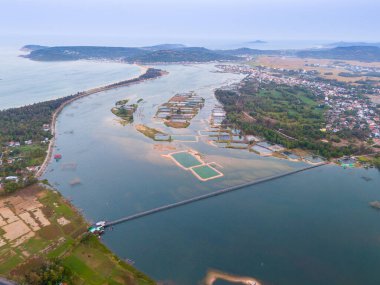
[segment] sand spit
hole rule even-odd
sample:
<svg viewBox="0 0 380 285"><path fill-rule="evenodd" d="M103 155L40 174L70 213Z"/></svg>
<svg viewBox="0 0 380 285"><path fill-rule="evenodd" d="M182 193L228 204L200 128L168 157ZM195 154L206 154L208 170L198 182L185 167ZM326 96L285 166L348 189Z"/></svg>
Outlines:
<svg viewBox="0 0 380 285"><path fill-rule="evenodd" d="M76 96L69 100L62 103L53 114L50 125L52 138L49 143L46 157L41 166L35 175L36 178L40 178L45 172L48 166L50 161L53 154L55 144L56 134L56 122L58 117L64 108L72 103L77 100L90 95L102 92L129 86L131 85L140 83L149 80L156 78L142 79L139 81L132 81L137 79L149 70L149 68L145 66L135 64L140 68L141 71L140 75L130 79L107 85L93 88L79 93L77 93L81 95ZM162 70L160 76L168 74L168 72Z"/></svg>
<svg viewBox="0 0 380 285"><path fill-rule="evenodd" d="M209 270L202 284L207 285L212 285L219 279L234 283L237 283L251 285L263 285L259 281L251 277L246 277L234 275L215 270Z"/></svg>

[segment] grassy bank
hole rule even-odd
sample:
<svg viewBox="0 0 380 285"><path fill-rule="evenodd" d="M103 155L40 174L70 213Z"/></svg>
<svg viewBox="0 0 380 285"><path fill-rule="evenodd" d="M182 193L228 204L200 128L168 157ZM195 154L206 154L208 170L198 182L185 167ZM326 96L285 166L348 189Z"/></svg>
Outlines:
<svg viewBox="0 0 380 285"><path fill-rule="evenodd" d="M137 132L138 131L147 137L153 139L151 140L159 141L161 140L156 139L156 135L166 135L166 134L156 129L148 127L149 126L141 125L137 125L136 128ZM168 141L172 140L169 137Z"/></svg>
<svg viewBox="0 0 380 285"><path fill-rule="evenodd" d="M69 284L132 284L141 285L156 284L151 279L117 257L95 236L85 234L88 224L77 210L56 191L47 189L39 185L34 185L0 199L0 256L0 275L21 283L26 281L26 284L42 284L37 281L33 283L32 281L40 275L44 266L56 261L64 269L65 281Z"/></svg>

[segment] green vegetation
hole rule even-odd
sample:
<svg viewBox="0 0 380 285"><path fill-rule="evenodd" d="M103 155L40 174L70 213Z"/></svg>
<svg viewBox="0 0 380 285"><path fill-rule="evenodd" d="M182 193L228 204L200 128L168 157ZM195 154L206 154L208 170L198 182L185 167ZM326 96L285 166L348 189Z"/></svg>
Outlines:
<svg viewBox="0 0 380 285"><path fill-rule="evenodd" d="M18 191L17 195L30 195L34 197L38 197L38 201L43 205L42 212L51 224L36 231L34 236L14 248L9 244L0 247L0 274L21 284L59 284L64 283L76 285L128 284L133 285L154 285L154 281L117 257L95 236L86 233L88 224L74 208L55 191L47 190L37 185ZM62 225L57 220L63 217L70 223Z"/></svg>
<svg viewBox="0 0 380 285"><path fill-rule="evenodd" d="M297 52L296 55L300 57L307 58L320 58L327 59L350 60L355 60L371 62L376 61L380 61L380 48L375 46L351 46L347 47L338 47L330 49L309 50L305 50Z"/></svg>
<svg viewBox="0 0 380 285"><path fill-rule="evenodd" d="M74 95L58 99L34 104L22 107L9 109L0 111L0 143L3 144L10 141L18 141L22 143L27 140L40 141L47 137L51 139L51 135L49 131L43 131L43 125L45 124L50 125L52 116L55 110L63 103L75 97Z"/></svg>
<svg viewBox="0 0 380 285"><path fill-rule="evenodd" d="M25 283L31 285L50 284L54 284L71 283L71 272L66 268L58 261L50 261L45 263L39 268L26 273L25 276Z"/></svg>
<svg viewBox="0 0 380 285"><path fill-rule="evenodd" d="M340 76L345 77L359 77L362 75L348 72L341 72L337 74Z"/></svg>
<svg viewBox="0 0 380 285"><path fill-rule="evenodd" d="M342 72L341 72L337 75L344 77L359 77L363 76L370 77L380 77L380 72L372 72L358 73Z"/></svg>
<svg viewBox="0 0 380 285"><path fill-rule="evenodd" d="M123 99L125 100L120 100L115 103L116 106L119 106L127 104L129 101L129 99Z"/></svg>
<svg viewBox="0 0 380 285"><path fill-rule="evenodd" d="M126 62L199 62L203 62L221 60L237 60L237 57L219 52L200 47L178 47L174 48L163 45L162 46L138 48L139 47L108 47L86 46L71 46L49 47L33 50L27 55L25 57L35 60L42 61L66 61L83 59L102 60L106 59L111 60L118 60L122 59Z"/></svg>
<svg viewBox="0 0 380 285"><path fill-rule="evenodd" d="M312 93L306 89L296 86L278 85L274 83L262 84L253 79L244 80L242 85L237 91L223 90L216 90L215 94L217 98L224 106L227 113L227 117L226 124L230 124L240 129L246 134L252 134L262 136L271 142L281 144L288 148L300 148L310 150L317 154L327 158L338 157L354 153L357 149L352 145L341 147L334 146L332 143L321 142L322 139L330 139L329 134L322 131L325 124L325 113L327 109L319 99Z"/></svg>
<svg viewBox="0 0 380 285"><path fill-rule="evenodd" d="M364 76L373 77L380 77L380 72L368 72L364 74Z"/></svg>
<svg viewBox="0 0 380 285"><path fill-rule="evenodd" d="M82 92L54 100L47 101L17 108L13 108L0 111L0 177L15 176L20 177L19 182L6 181L4 184L5 192L9 193L13 192L34 182L33 175L44 161L48 147L49 141L52 137L50 129L52 124L53 114L59 110L66 103L74 99L91 94L124 86L145 80L155 78L163 75L164 71L152 68L148 68L146 72L138 77ZM137 106L132 104L132 110L123 109L127 100L121 100L115 104L122 107L113 109L115 114L121 117L126 121L133 121L133 113Z"/></svg>
<svg viewBox="0 0 380 285"><path fill-rule="evenodd" d="M0 191L0 196L1 196L13 193L22 188L27 187L37 182L37 180L33 175L29 174L29 175L25 177L21 180L22 179L18 179L18 181L4 181L3 185L3 189L4 190Z"/></svg>
<svg viewBox="0 0 380 285"><path fill-rule="evenodd" d="M367 166L371 166L375 167L380 170L380 154L378 154L374 156L361 156L357 158L358 162L362 165Z"/></svg>
<svg viewBox="0 0 380 285"><path fill-rule="evenodd" d="M128 105L122 104L117 104L120 102L125 101L129 101L127 100L121 100L123 101L118 101L116 104L117 107L112 108L111 111L113 114L119 117L125 121L127 123L132 123L133 121L133 116L138 106L137 104Z"/></svg>
<svg viewBox="0 0 380 285"><path fill-rule="evenodd" d="M163 123L167 126L173 128L187 128L190 124L191 123L187 121L185 122L175 122L168 120L167 120Z"/></svg>
<svg viewBox="0 0 380 285"><path fill-rule="evenodd" d="M38 143L31 145L22 145L19 147L10 148L5 151L4 152L2 160L3 164L0 168L0 176L6 177L7 176L16 174L17 171L24 169L28 167L38 166L42 164L45 158L47 149L47 145L42 143Z"/></svg>
<svg viewBox="0 0 380 285"><path fill-rule="evenodd" d="M88 235L83 237L81 241L71 252L68 256L62 259L62 263L70 272L75 284L89 284L93 285L112 284L125 284L148 285L155 284L155 282L145 275L135 269L130 265L122 261L108 250L98 239L98 238L92 235Z"/></svg>
<svg viewBox="0 0 380 285"><path fill-rule="evenodd" d="M137 132L138 131L147 137L152 139L153 140L157 140L156 137L156 135L160 134L161 135L166 135L166 134L156 129L148 127L149 126L141 125L137 125L136 128ZM171 138L169 138L168 141L171 141ZM159 141L161 141L160 139Z"/></svg>
<svg viewBox="0 0 380 285"><path fill-rule="evenodd" d="M75 98L86 94L86 92L81 92L76 94L49 101L34 104L22 107L9 109L0 111L0 145L10 141L18 141L22 143L27 140L40 141L47 137L50 139L52 135L47 131L43 131L43 125L46 124L50 125L53 113L65 102ZM139 77L128 80L122 81L99 88L99 91L106 90L138 82L143 80L155 78L161 76L164 72L158 69L150 68Z"/></svg>

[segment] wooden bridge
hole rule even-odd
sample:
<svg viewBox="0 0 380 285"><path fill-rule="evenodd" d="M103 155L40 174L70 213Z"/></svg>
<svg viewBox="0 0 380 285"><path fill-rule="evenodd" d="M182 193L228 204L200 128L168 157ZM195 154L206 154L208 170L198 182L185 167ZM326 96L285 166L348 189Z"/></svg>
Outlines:
<svg viewBox="0 0 380 285"><path fill-rule="evenodd" d="M234 191L250 186L278 179L283 177L302 172L319 167L328 164L325 162L307 167L301 169L295 170L272 176L241 184L234 186L229 187L206 194L178 202L166 205L152 209L118 219L113 221L107 222L106 227L137 219L146 216L150 215L167 210L185 205L199 201L218 196L226 193Z"/></svg>

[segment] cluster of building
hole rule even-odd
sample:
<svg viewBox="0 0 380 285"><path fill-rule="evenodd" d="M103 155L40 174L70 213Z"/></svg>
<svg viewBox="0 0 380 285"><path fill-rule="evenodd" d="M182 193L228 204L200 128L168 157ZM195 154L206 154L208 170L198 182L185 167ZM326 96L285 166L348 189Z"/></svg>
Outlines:
<svg viewBox="0 0 380 285"><path fill-rule="evenodd" d="M226 113L223 108L222 106L218 105L213 108L211 114L211 125L216 127L220 127L221 126L223 121L224 121L226 117Z"/></svg>
<svg viewBox="0 0 380 285"><path fill-rule="evenodd" d="M325 99L325 103L330 106L330 107L327 113L327 121L326 130L334 133L346 129L351 129L349 130L357 129L366 130L369 137L377 139L380 138L380 120L379 116L376 112L375 107L368 100L359 98L346 94L329 92Z"/></svg>
<svg viewBox="0 0 380 285"><path fill-rule="evenodd" d="M326 118L326 127L321 130L335 133L347 129L351 130L355 129L366 130L366 139L371 138L380 143L380 119L378 110L376 104L371 102L368 98L361 96L362 91L354 86L350 85L334 84L322 80L318 80L315 76L310 75L308 71L303 70L297 71L292 71L293 76L283 74L290 70L266 68L262 67L258 68L249 66L237 65L219 65L219 68L226 72L239 72L244 74L248 74L247 77L255 80L259 83L272 83L294 86L302 86L312 91L323 105L330 106ZM380 96L380 88L372 87L371 92Z"/></svg>
<svg viewBox="0 0 380 285"><path fill-rule="evenodd" d="M237 74L251 74L252 70L253 69L249 66L245 65L227 65L222 64L214 66L220 70L222 70L218 72L225 72Z"/></svg>
<svg viewBox="0 0 380 285"><path fill-rule="evenodd" d="M375 66L364 66L346 63L347 62L336 61L336 62L329 64L324 64L326 65L320 64L305 64L305 66L316 67L324 67L334 69L340 69L348 71L355 73L380 73L380 68ZM360 74L357 75L360 76Z"/></svg>
<svg viewBox="0 0 380 285"><path fill-rule="evenodd" d="M195 92L188 92L190 93L177 94L171 98L168 102L161 105L158 109L156 114L156 118L163 119L168 126L187 126L192 118L197 115L199 111L204 105L205 100L201 97L196 95Z"/></svg>
<svg viewBox="0 0 380 285"><path fill-rule="evenodd" d="M49 138L45 137L41 142L36 142L31 140L19 141L11 141L4 143L0 150L0 171L8 168L6 166L13 166L17 163L21 168L14 171L8 172L8 176L0 177L0 184L9 181L15 182L19 182L22 177L26 177L32 173L36 173L39 169L41 165L37 165L21 166L27 163L23 163L29 159L27 152L20 146L28 146L36 144L41 145L49 143ZM42 127L44 131L50 131L50 125L45 123Z"/></svg>

